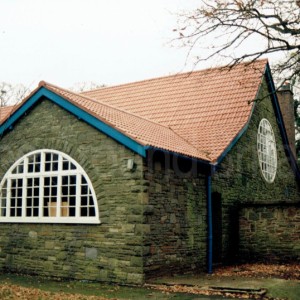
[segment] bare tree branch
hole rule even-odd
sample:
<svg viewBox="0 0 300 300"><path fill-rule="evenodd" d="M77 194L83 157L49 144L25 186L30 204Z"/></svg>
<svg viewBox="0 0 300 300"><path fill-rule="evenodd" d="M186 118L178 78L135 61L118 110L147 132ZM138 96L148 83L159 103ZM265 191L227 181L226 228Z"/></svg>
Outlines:
<svg viewBox="0 0 300 300"><path fill-rule="evenodd" d="M78 82L76 83L71 87L70 86L70 90L80 93L81 92L92 90L105 87L107 85L103 84L98 84L92 81L86 81L82 82Z"/></svg>
<svg viewBox="0 0 300 300"><path fill-rule="evenodd" d="M299 76L300 72L300 1L290 0L227 0L221 1L203 0L195 11L185 13L179 17L179 27L175 30L179 36L176 40L180 42L182 46L189 47L189 54L197 52L195 64L205 60L213 60L218 57L227 58L229 66L248 59L253 60L272 53L285 53L285 59L277 63L273 69L275 78L283 82L284 80L293 78L293 76ZM253 47L246 49L243 53L236 55L237 50L250 40L257 41L257 47ZM206 51L202 51L197 49L203 49L204 45Z"/></svg>
<svg viewBox="0 0 300 300"><path fill-rule="evenodd" d="M221 1L205 0L201 0L198 8L193 11L182 14L178 20L179 26L174 31L178 33L178 38L174 39L180 42L181 46L188 47L188 57L196 53L194 64L196 65L201 62L206 61L214 62L220 57L223 63L227 61L226 67L232 68L237 64L247 60L250 63L262 57L276 53L280 53L283 58L277 61L277 63L271 66L273 75L278 86L277 91L286 80L291 81L294 91L300 92L300 0L225 0ZM295 97L295 123L297 152L300 161L300 104L299 97ZM253 101L262 101L263 99L253 99Z"/></svg>
<svg viewBox="0 0 300 300"><path fill-rule="evenodd" d="M9 83L4 82L0 82L0 106L3 106L14 105L21 101L22 100L30 93L30 89L21 84L13 85Z"/></svg>

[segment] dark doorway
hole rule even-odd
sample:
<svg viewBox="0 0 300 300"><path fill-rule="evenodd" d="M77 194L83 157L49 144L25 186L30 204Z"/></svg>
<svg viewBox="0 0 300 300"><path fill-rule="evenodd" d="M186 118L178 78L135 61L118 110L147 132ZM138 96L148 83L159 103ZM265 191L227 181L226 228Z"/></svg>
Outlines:
<svg viewBox="0 0 300 300"><path fill-rule="evenodd" d="M213 232L213 262L218 264L222 262L222 203L221 194L219 193L216 192L212 193L212 210Z"/></svg>

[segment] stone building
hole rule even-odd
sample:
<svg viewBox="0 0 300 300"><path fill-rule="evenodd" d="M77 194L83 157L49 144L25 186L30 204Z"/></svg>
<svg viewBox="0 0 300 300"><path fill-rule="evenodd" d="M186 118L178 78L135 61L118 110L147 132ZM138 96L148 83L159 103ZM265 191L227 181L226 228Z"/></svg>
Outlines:
<svg viewBox="0 0 300 300"><path fill-rule="evenodd" d="M214 265L241 260L272 258L299 259L300 214L299 209L299 170L291 150L267 60L263 60L248 64L241 64L231 69L223 68L204 70L94 90L77 94L43 81L21 104L0 109L0 270L30 274L131 284L142 284L147 278L166 273L181 273L189 271L212 271Z"/></svg>

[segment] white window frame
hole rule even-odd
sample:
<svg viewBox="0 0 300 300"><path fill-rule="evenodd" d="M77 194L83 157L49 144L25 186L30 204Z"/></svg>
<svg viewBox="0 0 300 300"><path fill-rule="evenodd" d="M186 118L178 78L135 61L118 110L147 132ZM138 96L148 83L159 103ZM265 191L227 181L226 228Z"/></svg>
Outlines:
<svg viewBox="0 0 300 300"><path fill-rule="evenodd" d="M75 160L65 153L51 149L39 149L26 154L15 162L6 173L0 183L0 223L71 223L100 224L98 205L96 195L91 182L88 176L84 170ZM51 212L48 203L54 200ZM33 161L38 158L39 162ZM53 180L56 184L51 184ZM83 201L87 201L83 206ZM61 201L64 198L66 202Z"/></svg>
<svg viewBox="0 0 300 300"><path fill-rule="evenodd" d="M269 183L273 183L275 179L277 170L277 154L275 136L272 127L270 123L267 119L263 118L260 122L258 129L257 138L257 149L260 168L262 174L265 181Z"/></svg>

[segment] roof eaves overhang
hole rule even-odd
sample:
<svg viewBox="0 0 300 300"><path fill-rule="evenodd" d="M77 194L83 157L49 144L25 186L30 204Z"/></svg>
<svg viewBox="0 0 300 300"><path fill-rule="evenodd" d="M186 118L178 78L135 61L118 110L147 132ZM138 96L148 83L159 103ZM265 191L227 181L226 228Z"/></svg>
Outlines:
<svg viewBox="0 0 300 300"><path fill-rule="evenodd" d="M251 110L247 121L245 124L235 137L225 149L217 159L215 164L216 168L219 166L224 159L228 153L229 153L239 140L244 134L247 130L249 126L256 104L256 103L257 102L253 101ZM262 87L262 82L263 78L262 76L261 82L258 89L256 93L255 99L257 99L258 96Z"/></svg>
<svg viewBox="0 0 300 300"><path fill-rule="evenodd" d="M125 146L136 153L142 156L142 157L146 157L146 147L140 144L127 136L121 132L102 121L97 118L86 111L80 108L74 104L53 92L42 86L33 94L15 111L12 114L4 123L0 125L0 137L8 130L12 130L15 123L23 116L40 100L45 98L51 101L74 115L88 124L102 132Z"/></svg>
<svg viewBox="0 0 300 300"><path fill-rule="evenodd" d="M273 80L269 63L267 63L266 67L265 76L266 74L267 83L270 93L277 120L278 126L279 124L280 133L282 137L284 145L284 149L287 156L290 164L294 172L297 179L300 180L300 172L299 167L290 147L282 116L277 96L275 85Z"/></svg>
<svg viewBox="0 0 300 300"><path fill-rule="evenodd" d="M289 145L287 136L285 128L283 122L283 120L278 101L274 82L272 76L270 67L268 62L265 68L264 75L266 79L272 102L282 138L284 143L284 147L286 154L289 159L290 164L294 172L297 179L300 180L300 171L295 158L293 154ZM216 170L220 164L226 156L236 144L238 141L248 129L255 107L256 103L254 102L247 122L225 150L222 153L218 158L215 165ZM256 100L262 86L261 83L255 98ZM263 81L263 75L262 78Z"/></svg>
<svg viewBox="0 0 300 300"><path fill-rule="evenodd" d="M207 160L205 160L198 158L189 156L172 151L163 149L158 147L150 146L146 146L145 148L148 154L147 157L149 159L152 153L156 151L159 151L169 155L173 156L173 159L179 158L186 159L192 161L194 167L196 165L196 169L191 170L194 174L198 174L211 175L215 172L215 164L214 164Z"/></svg>
<svg viewBox="0 0 300 300"><path fill-rule="evenodd" d="M227 155L232 149L247 130L249 126L250 120L254 110L255 104L254 102L252 109L251 110L250 116L248 120L241 130L239 132L226 148L222 153L217 159L215 163L215 167L217 168L221 163Z"/></svg>

